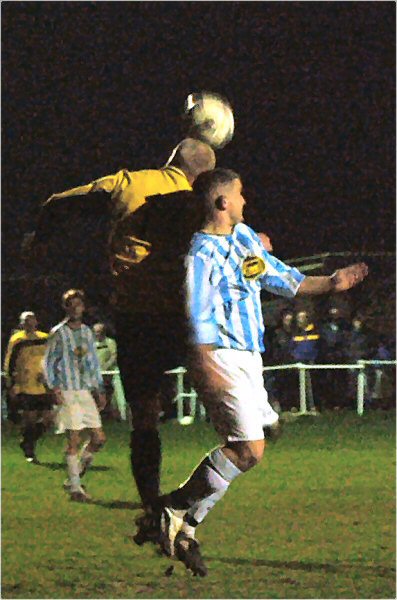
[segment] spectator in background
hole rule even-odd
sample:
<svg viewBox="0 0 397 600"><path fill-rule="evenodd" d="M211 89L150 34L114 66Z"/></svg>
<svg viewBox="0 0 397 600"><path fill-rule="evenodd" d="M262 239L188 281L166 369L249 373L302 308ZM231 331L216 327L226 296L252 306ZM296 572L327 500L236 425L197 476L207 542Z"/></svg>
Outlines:
<svg viewBox="0 0 397 600"><path fill-rule="evenodd" d="M353 317L350 328L346 334L346 344L344 348L344 354L346 362L352 364L364 359L369 359L371 355L370 342L370 335L364 323L363 319L359 314ZM357 379L359 371L358 369L351 369L347 372L348 382L348 394L349 400L354 402L357 395ZM368 392L368 386L366 386L367 390Z"/></svg>
<svg viewBox="0 0 397 600"><path fill-rule="evenodd" d="M346 359L350 362L355 362L361 359L369 359L371 354L370 343L370 334L365 324L363 319L359 314L353 317L350 328L346 335L346 345L344 348L344 352Z"/></svg>
<svg viewBox="0 0 397 600"><path fill-rule="evenodd" d="M273 363L277 365L287 364L294 362L291 352L292 348L292 339L294 332L294 312L290 309L285 309L281 314L281 322L274 333L272 344ZM270 393L270 400L273 401L273 407L276 411L285 410L292 408L295 388L295 373L291 370L282 370L274 372L274 381L273 385L274 393L274 399L272 399ZM268 380L266 382L268 386Z"/></svg>
<svg viewBox="0 0 397 600"><path fill-rule="evenodd" d="M341 314L340 309L336 306L330 306L328 313L328 318L321 327L320 332L321 337L320 344L320 362L326 364L339 364L345 362L345 351L348 341L347 342L348 331ZM330 369L324 371L321 375L323 382L322 388L324 391L326 404L333 408L337 408L346 404L347 377L344 370Z"/></svg>
<svg viewBox="0 0 397 600"><path fill-rule="evenodd" d="M296 316L296 331L292 338L292 343L291 352L294 362L300 362L308 364L314 364L319 354L319 342L320 336L314 324L309 318L307 310L300 310ZM314 402L312 380L310 370L305 370L306 380L306 392L307 406L310 412L316 413Z"/></svg>
<svg viewBox="0 0 397 600"><path fill-rule="evenodd" d="M321 360L325 363L339 363L343 361L345 352L346 342L346 329L339 308L333 305L328 312L328 318L322 326L320 331L321 339L321 344L320 348Z"/></svg>
<svg viewBox="0 0 397 600"><path fill-rule="evenodd" d="M292 349L292 341L294 330L294 314L292 310L286 309L281 313L281 324L275 331L273 342L273 353L275 364L287 364L293 362L291 351Z"/></svg>
<svg viewBox="0 0 397 600"><path fill-rule="evenodd" d="M93 329L95 336L95 344L100 366L101 372L117 370L117 348L116 341L112 338L107 336L106 327L104 323L97 322L93 327ZM112 407L112 399L114 391L113 382L113 375L107 374L103 374L103 379L106 397L106 405L103 411L103 416L110 416L118 418L120 417L118 410Z"/></svg>
<svg viewBox="0 0 397 600"><path fill-rule="evenodd" d="M395 373L395 369L392 370L386 366L381 364L377 364L366 370L367 374L369 390L369 400L375 409L387 404L384 399L391 398L395 400L395 383L393 383L393 376ZM392 354L388 346L387 336L384 334L379 334L375 342L374 347L373 359L376 361L387 361L392 360Z"/></svg>
<svg viewBox="0 0 397 600"><path fill-rule="evenodd" d="M30 311L25 311L20 316L20 329L12 334L9 341L4 362L4 369L10 404L9 410L12 420L16 421L16 415L18 411L22 411L22 439L20 443L20 447L24 454L27 462L38 462L35 453L36 443L52 422L52 412L53 398L45 387L43 378L42 365L48 334L37 330L38 323L35 313Z"/></svg>

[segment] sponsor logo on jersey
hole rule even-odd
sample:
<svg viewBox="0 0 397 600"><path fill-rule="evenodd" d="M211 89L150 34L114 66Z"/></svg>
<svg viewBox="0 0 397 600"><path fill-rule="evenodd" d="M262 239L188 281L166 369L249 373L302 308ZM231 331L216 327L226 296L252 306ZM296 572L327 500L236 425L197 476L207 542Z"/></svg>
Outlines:
<svg viewBox="0 0 397 600"><path fill-rule="evenodd" d="M257 256L250 256L244 259L242 267L242 271L244 276L247 280L255 280L264 274L266 270L266 266L265 262L261 257Z"/></svg>

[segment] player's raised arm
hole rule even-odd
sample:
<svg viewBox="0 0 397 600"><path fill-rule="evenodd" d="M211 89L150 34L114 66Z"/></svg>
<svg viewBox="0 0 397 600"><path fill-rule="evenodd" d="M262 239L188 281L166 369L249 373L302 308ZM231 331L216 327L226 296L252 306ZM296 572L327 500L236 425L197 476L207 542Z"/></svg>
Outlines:
<svg viewBox="0 0 397 600"><path fill-rule="evenodd" d="M123 188L123 183L125 180L127 185L128 181L128 171L122 170L115 174L103 177L87 184L75 187L65 191L51 195L47 200L42 203L43 207L58 200L70 197L86 195L92 192L100 192L104 191L113 195Z"/></svg>
<svg viewBox="0 0 397 600"><path fill-rule="evenodd" d="M360 283L368 275L368 266L364 263L357 263L341 269L338 269L332 276L307 276L301 283L297 293L299 295L318 295L330 292L342 292L350 289Z"/></svg>

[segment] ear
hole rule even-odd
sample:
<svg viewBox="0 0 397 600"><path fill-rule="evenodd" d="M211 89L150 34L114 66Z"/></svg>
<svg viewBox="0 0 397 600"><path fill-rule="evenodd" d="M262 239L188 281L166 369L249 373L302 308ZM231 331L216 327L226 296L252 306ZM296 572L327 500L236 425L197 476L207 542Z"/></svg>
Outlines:
<svg viewBox="0 0 397 600"><path fill-rule="evenodd" d="M217 210L224 211L226 208L226 199L223 195L219 196L215 199L214 204Z"/></svg>

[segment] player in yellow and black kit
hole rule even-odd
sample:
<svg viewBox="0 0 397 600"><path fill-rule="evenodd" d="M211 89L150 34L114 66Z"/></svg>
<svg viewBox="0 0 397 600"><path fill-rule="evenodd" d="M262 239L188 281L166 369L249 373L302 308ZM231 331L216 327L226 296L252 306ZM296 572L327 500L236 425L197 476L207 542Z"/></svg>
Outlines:
<svg viewBox="0 0 397 600"><path fill-rule="evenodd" d="M37 440L41 437L52 420L52 410L53 398L48 392L43 382L42 364L44 356L48 334L37 330L37 320L34 312L26 311L20 315L20 330L14 333L9 340L4 363L4 368L9 397L16 410L21 410L23 414L22 423L22 439L20 445L28 462L37 462L35 451Z"/></svg>
<svg viewBox="0 0 397 600"><path fill-rule="evenodd" d="M183 261L192 235L201 225L202 217L191 193L191 185L199 174L215 167L215 154L209 145L195 139L186 138L177 146L165 167L155 170L129 171L123 170L85 185L51 196L44 206L65 198L107 191L113 202L114 225L109 246L112 272L114 276L114 297L118 361L127 400L132 413L131 452L132 471L146 514L150 515L152 506L159 494L159 481L161 450L158 428L159 409L158 392L164 371L179 364L183 357L186 332L183 287L184 274ZM140 521L140 530L135 538L138 544L150 538L144 519Z"/></svg>

